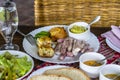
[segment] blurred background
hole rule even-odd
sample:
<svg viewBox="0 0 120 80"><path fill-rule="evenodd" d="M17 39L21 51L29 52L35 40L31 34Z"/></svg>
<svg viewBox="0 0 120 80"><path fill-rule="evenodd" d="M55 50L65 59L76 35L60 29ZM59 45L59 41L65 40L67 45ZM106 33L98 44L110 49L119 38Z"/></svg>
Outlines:
<svg viewBox="0 0 120 80"><path fill-rule="evenodd" d="M19 19L19 25L32 26L34 26L34 6L33 8L34 4L34 0L14 0L12 1L16 2L17 7L18 11ZM5 0L0 0L0 4L1 3Z"/></svg>
<svg viewBox="0 0 120 80"><path fill-rule="evenodd" d="M100 21L92 25L94 27L110 27L112 25L120 26L120 0L13 0L17 5L19 16L19 25L34 26L42 26L58 24L70 24L74 22L80 21L91 22L96 16L100 15L101 17ZM4 1L5 0L0 0L0 2Z"/></svg>

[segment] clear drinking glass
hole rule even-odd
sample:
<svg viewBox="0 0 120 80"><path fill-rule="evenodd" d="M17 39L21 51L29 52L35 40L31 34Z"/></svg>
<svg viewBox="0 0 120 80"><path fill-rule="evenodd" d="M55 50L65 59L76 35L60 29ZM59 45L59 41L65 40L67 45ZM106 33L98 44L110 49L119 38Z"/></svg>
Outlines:
<svg viewBox="0 0 120 80"><path fill-rule="evenodd" d="M8 0L6 0L0 7L0 32L4 39L6 43L7 44L5 44L0 47L0 50L19 50L19 46L15 44L12 43L13 37L18 28L18 15L16 7L16 4L15 3Z"/></svg>

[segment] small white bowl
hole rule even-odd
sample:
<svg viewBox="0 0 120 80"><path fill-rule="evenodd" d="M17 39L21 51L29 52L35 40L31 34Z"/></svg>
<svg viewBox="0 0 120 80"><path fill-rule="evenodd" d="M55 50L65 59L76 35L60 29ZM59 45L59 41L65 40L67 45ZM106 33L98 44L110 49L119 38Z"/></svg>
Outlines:
<svg viewBox="0 0 120 80"><path fill-rule="evenodd" d="M99 69L105 65L106 65L107 61L107 60L104 61L102 65L98 66L91 66L84 64L85 61L92 60L96 60L94 61L100 60L105 58L106 57L102 55L102 54L94 52L89 52L82 54L79 59L79 68L81 69L88 74L89 77L93 78L97 78L99 75Z"/></svg>
<svg viewBox="0 0 120 80"><path fill-rule="evenodd" d="M102 68L100 69L99 80L113 80L111 79L110 79L104 76L104 75L109 74L120 74L120 65L112 64L108 64L106 65Z"/></svg>
<svg viewBox="0 0 120 80"><path fill-rule="evenodd" d="M73 23L68 26L68 31L67 29L68 33L69 36L74 38L80 40L88 41L90 38L91 37L90 26L88 26L88 23L84 22L77 22ZM88 28L87 29L85 32L77 34L76 33L72 33L70 30L74 25L86 27L84 28Z"/></svg>

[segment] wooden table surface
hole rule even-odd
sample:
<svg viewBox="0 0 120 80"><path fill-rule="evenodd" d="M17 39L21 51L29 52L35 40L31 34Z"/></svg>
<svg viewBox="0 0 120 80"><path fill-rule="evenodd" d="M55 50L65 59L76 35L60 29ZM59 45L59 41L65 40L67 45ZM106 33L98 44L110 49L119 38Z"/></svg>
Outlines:
<svg viewBox="0 0 120 80"><path fill-rule="evenodd" d="M22 42L24 37L19 34L20 33L15 33L13 41L13 43L18 44L20 48L20 52L21 51L25 52L22 46ZM97 36L98 36L102 33L106 32L106 31L110 30L110 28L96 27L91 27L91 32L92 32ZM27 34L33 30L38 28L39 27L29 26L19 26L19 28L17 28L23 32L23 33ZM35 63L35 67L36 66L39 64L44 63L42 61L38 60L37 60L33 58ZM5 43L3 38L0 34L0 45L3 45Z"/></svg>

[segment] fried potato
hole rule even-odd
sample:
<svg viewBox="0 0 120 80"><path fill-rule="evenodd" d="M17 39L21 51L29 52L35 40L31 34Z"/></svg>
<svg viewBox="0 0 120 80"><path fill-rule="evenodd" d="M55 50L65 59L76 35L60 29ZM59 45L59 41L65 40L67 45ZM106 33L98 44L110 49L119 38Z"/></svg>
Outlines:
<svg viewBox="0 0 120 80"><path fill-rule="evenodd" d="M44 37L37 38L38 52L38 54L40 57L49 58L54 56L54 51L52 47L52 42L51 38L50 38L47 36L42 36Z"/></svg>
<svg viewBox="0 0 120 80"><path fill-rule="evenodd" d="M37 39L37 43L38 47L44 46L48 47L46 46L51 47L52 42L51 38L50 38L46 36L38 38Z"/></svg>
<svg viewBox="0 0 120 80"><path fill-rule="evenodd" d="M39 48L38 53L39 51L38 55L41 57L50 58L54 56L54 52L53 48L49 47L45 47L43 46Z"/></svg>

